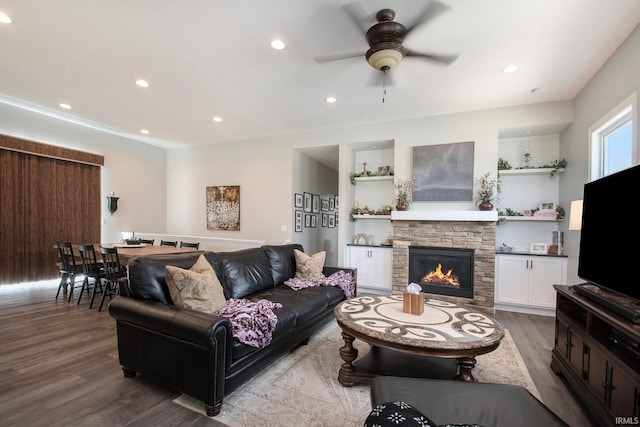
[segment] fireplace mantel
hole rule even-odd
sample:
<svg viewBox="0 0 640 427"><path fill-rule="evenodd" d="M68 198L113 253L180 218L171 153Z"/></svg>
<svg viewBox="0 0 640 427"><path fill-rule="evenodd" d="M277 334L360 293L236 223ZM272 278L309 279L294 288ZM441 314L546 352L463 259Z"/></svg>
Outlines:
<svg viewBox="0 0 640 427"><path fill-rule="evenodd" d="M391 211L391 221L476 221L494 222L498 220L498 216L497 211L476 211L472 210L466 211L438 211L416 210L410 210L406 211Z"/></svg>

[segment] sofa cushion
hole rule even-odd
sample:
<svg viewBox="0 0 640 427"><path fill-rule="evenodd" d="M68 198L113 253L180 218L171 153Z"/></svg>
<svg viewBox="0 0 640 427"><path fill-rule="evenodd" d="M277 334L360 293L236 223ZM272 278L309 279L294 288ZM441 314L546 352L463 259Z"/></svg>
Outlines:
<svg viewBox="0 0 640 427"><path fill-rule="evenodd" d="M226 301L222 287L212 267L205 257L201 255L193 266L189 270L167 264L165 268L166 274L166 282L173 301L176 306L209 313L213 313L226 305Z"/></svg>
<svg viewBox="0 0 640 427"><path fill-rule="evenodd" d="M261 248L251 248L243 250L221 254L221 261L224 273L223 287L225 288L225 295L229 298L234 298L238 299L247 297L256 292L274 287L274 282L270 263L265 249Z"/></svg>
<svg viewBox="0 0 640 427"><path fill-rule="evenodd" d="M294 249L296 264L296 271L295 278L302 279L308 279L320 277L324 277L322 272L326 256L326 252L324 251L319 252L310 256L299 250Z"/></svg>
<svg viewBox="0 0 640 427"><path fill-rule="evenodd" d="M296 272L296 260L294 252L294 248L300 251L303 251L303 247L298 244L291 244L289 245L269 245L263 246L270 262L274 283L277 286L283 284L287 280L294 277Z"/></svg>

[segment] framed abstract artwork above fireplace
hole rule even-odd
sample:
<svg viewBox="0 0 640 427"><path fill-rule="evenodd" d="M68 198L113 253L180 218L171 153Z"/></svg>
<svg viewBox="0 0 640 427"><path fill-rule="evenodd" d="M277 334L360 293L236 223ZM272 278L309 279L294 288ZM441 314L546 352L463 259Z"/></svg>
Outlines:
<svg viewBox="0 0 640 427"><path fill-rule="evenodd" d="M413 147L413 177L417 183L412 195L412 201L472 201L473 195L474 149L474 142L455 143Z"/></svg>

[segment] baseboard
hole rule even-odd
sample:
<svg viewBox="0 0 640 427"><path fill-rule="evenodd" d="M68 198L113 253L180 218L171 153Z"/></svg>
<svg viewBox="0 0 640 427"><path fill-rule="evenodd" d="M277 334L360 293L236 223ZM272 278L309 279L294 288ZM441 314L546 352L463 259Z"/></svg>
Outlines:
<svg viewBox="0 0 640 427"><path fill-rule="evenodd" d="M555 308L542 308L523 306L496 303L494 307L495 311L506 311L522 313L529 314L539 315L551 317L555 317Z"/></svg>

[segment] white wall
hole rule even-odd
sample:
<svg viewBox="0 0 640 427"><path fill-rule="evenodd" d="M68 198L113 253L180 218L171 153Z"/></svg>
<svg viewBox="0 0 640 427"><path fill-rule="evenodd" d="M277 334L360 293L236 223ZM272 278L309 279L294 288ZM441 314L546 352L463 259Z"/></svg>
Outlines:
<svg viewBox="0 0 640 427"><path fill-rule="evenodd" d="M368 141L394 140L395 175L402 177L411 176L412 146L469 141L475 141L474 175L478 177L487 171L497 171L498 137L500 129L524 126L534 126L569 122L573 119L572 103L568 101L505 108L377 124L275 137L233 143L171 150L168 155L167 176L169 199L167 217L167 233L264 240L268 243L280 243L287 240L293 241L292 158L294 149L340 144L340 170L338 187L341 192L350 192L349 173L354 161L353 153L345 145ZM241 185L241 229L238 233L206 230L205 217L205 189L206 185ZM346 223L351 206L340 204L339 264L343 261L342 248L353 236L353 225ZM412 209L469 210L476 209L473 202L420 202L412 204ZM287 225L287 232L281 231L281 225Z"/></svg>
<svg viewBox="0 0 640 427"><path fill-rule="evenodd" d="M319 195L321 199L333 198L338 192L338 172L323 165L304 154L298 151L294 151L293 156L293 193L302 194L306 192ZM301 244L307 253L311 254L321 251L326 251L325 265L338 266L338 228L322 227L322 211L316 215L317 223L315 228L307 228L303 226L303 231L299 233L294 231L292 241ZM293 229L293 217L288 228ZM323 213L334 215L335 211Z"/></svg>
<svg viewBox="0 0 640 427"><path fill-rule="evenodd" d="M20 109L0 103L0 133L15 137L51 145L63 146L104 156L105 162L102 172L101 194L102 206L102 242L111 242L120 241L122 231L149 231L164 233L166 225L166 150L120 137ZM118 210L112 215L106 210L106 197L112 190L119 197Z"/></svg>
<svg viewBox="0 0 640 427"><path fill-rule="evenodd" d="M560 180L560 198L563 206L570 206L571 200L582 199L583 185L588 182L589 138L588 129L622 101L634 93L640 92L640 27L637 27L634 31L575 98L575 121L561 135L560 155L568 160L568 165ZM574 284L582 282L577 276L577 262L579 250L579 231L567 231L568 224L565 220L564 226L565 234L565 252L568 256L567 283ZM612 234L624 233L624 230L612 229ZM609 226L607 219L603 217L603 226ZM640 118L639 112L635 110L636 119ZM616 208L614 203L612 218L614 217ZM638 129L635 129L637 139Z"/></svg>

